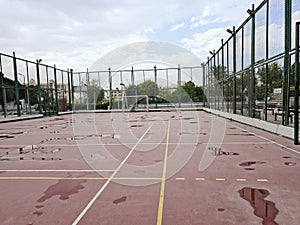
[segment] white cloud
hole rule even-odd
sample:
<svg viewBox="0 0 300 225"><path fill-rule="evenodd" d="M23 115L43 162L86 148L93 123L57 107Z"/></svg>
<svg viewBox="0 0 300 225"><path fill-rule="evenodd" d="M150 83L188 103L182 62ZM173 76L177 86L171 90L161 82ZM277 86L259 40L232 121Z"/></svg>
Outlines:
<svg viewBox="0 0 300 225"><path fill-rule="evenodd" d="M184 27L185 25L185 23L183 22L180 23L175 25L170 29L171 32L176 31Z"/></svg>
<svg viewBox="0 0 300 225"><path fill-rule="evenodd" d="M1 30L0 42L1 52L10 54L15 50L17 56L31 60L38 58L43 58L43 62L65 68L72 67L76 69L84 70L106 52L122 45L138 41L153 39L168 42L176 35L185 35L184 33L178 32L167 35L171 24L178 24L172 28L176 30L189 25L190 21L198 28L205 24L209 24L219 27L216 23L226 21L232 25L239 24L247 15L244 10L251 5L248 1L232 0L225 1L221 0L212 1L208 0L195 1L191 0L182 1L178 0L167 0L163 1L157 0L143 2L136 0L125 0L121 1L113 0L91 0L87 1L77 0L63 0L41 1L0 0L1 16L0 24ZM190 32L183 42L174 44L181 44L198 53L200 48L196 41L199 31L194 36ZM220 36L218 32L214 47L219 46ZM213 46L211 40L208 47L201 44L201 48L209 49ZM257 3L262 0L252 0ZM203 36L210 31L204 31ZM225 33L223 28L221 34Z"/></svg>
<svg viewBox="0 0 300 225"><path fill-rule="evenodd" d="M198 33L194 34L192 38L186 38L182 40L183 46L198 56L199 56L202 61L206 61L206 57L208 56L209 51L212 51L213 49L218 50L215 48L219 48L221 45L221 39L229 36L225 33L223 27L219 28L211 29L207 31L202 33Z"/></svg>
<svg viewBox="0 0 300 225"><path fill-rule="evenodd" d="M200 16L198 17L193 16L191 19L191 23L190 27L192 28L196 28L200 26L209 24L218 23L227 22L222 17L212 18Z"/></svg>

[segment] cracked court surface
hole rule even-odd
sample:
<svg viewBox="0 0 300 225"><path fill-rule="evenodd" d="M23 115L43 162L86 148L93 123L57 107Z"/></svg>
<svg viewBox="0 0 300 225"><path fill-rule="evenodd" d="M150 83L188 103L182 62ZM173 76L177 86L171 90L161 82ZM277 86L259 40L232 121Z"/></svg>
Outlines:
<svg viewBox="0 0 300 225"><path fill-rule="evenodd" d="M1 154L0 169L0 183L1 205L0 214L1 224L161 224L179 225L222 224L299 224L300 196L299 147L293 145L292 141L245 125L223 119L201 111L181 111L183 112L123 113L87 113L68 115L1 124L0 131Z"/></svg>

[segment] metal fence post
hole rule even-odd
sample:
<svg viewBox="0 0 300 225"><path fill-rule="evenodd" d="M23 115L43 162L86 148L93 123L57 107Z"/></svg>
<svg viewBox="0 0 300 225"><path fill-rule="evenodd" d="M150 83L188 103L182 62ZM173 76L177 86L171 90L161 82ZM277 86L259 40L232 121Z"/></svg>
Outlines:
<svg viewBox="0 0 300 225"><path fill-rule="evenodd" d="M269 65L267 62L266 67L265 84L265 107L264 105L265 110L264 112L265 114L265 118L264 118L267 122L268 118L268 100L269 82ZM266 60L270 59L269 58L269 24L269 1L267 1L266 18L266 50Z"/></svg>
<svg viewBox="0 0 300 225"><path fill-rule="evenodd" d="M58 100L59 102L58 95L57 80L57 74L56 65L54 65L54 74L55 90L55 97L56 101L55 99L56 111L56 115L58 115L59 111L59 104Z"/></svg>
<svg viewBox="0 0 300 225"><path fill-rule="evenodd" d="M233 113L236 114L236 33L235 26L233 26L232 34L233 36Z"/></svg>
<svg viewBox="0 0 300 225"><path fill-rule="evenodd" d="M36 69L37 79L38 95L38 105L39 113L42 114L42 108L41 95L41 91L40 76L39 69L39 65L41 61L41 59L37 59L36 62Z"/></svg>
<svg viewBox="0 0 300 225"><path fill-rule="evenodd" d="M291 59L290 55L291 45L291 10L292 4L291 0L285 0L285 46L284 67L284 85L283 108L284 106L282 125L289 125L289 107L290 99L289 101L290 93L290 64Z"/></svg>
<svg viewBox="0 0 300 225"><path fill-rule="evenodd" d="M157 87L157 68L155 64L154 69L154 77L156 88L155 86L154 92L155 91L154 95L155 93L155 108L158 108L157 103L157 93L158 95L157 91L156 86Z"/></svg>
<svg viewBox="0 0 300 225"><path fill-rule="evenodd" d="M21 115L20 107L19 90L18 74L17 71L17 64L15 54L15 52L13 52L13 68L14 72L15 88L16 99L17 111L17 116L20 117Z"/></svg>
<svg viewBox="0 0 300 225"><path fill-rule="evenodd" d="M181 100L182 102L181 94L182 90L181 92L181 71L180 64L178 64L178 87L179 97L178 95L179 100L178 98L179 104L179 108L181 108Z"/></svg>
<svg viewBox="0 0 300 225"><path fill-rule="evenodd" d="M254 66L255 62L255 19L254 4L252 4L252 10L248 11L248 12L252 18L251 44L251 62L250 81L250 91L249 95L250 99L250 103L249 107L250 117L255 117L255 95L255 70Z"/></svg>
<svg viewBox="0 0 300 225"><path fill-rule="evenodd" d="M222 43L221 49L222 53L221 54L222 59L221 61L221 65L222 69L221 70L222 76L221 80L222 79L221 89L222 93L222 99L221 97L222 103L222 111L224 111L224 72L225 74L224 65L224 41L225 40L221 39L221 45Z"/></svg>
<svg viewBox="0 0 300 225"><path fill-rule="evenodd" d="M299 28L300 26L300 22L296 22L296 26L295 33L296 31L295 44L295 86L294 107L294 116L295 114L294 123L294 144L299 144L299 78L300 80L299 73L299 33L300 29Z"/></svg>
<svg viewBox="0 0 300 225"><path fill-rule="evenodd" d="M71 110L72 110L72 105L71 90L71 86L70 75L70 71L68 68L67 72L68 70L67 74L68 82L68 101L69 99L68 105L68 109Z"/></svg>
<svg viewBox="0 0 300 225"><path fill-rule="evenodd" d="M111 111L113 102L111 101L113 101L112 98L112 81L111 68L108 68L109 78L109 103L110 109Z"/></svg>
<svg viewBox="0 0 300 225"><path fill-rule="evenodd" d="M74 108L74 86L73 73L73 69L70 69L70 74L71 78L70 76L71 80L71 100L72 98L71 105L71 110L75 109Z"/></svg>
<svg viewBox="0 0 300 225"><path fill-rule="evenodd" d="M0 69L1 83L2 99L3 104L2 105L3 109L2 109L4 113L4 117L5 119L7 114L6 109L6 93L4 83L4 75L2 71L2 56L0 53Z"/></svg>
<svg viewBox="0 0 300 225"><path fill-rule="evenodd" d="M29 90L29 84L30 86L29 81L29 74L28 61L26 61L26 66L27 82L27 86L25 87L27 98L27 107L28 105L27 113L28 111L30 115L32 114L31 109L30 99Z"/></svg>
<svg viewBox="0 0 300 225"><path fill-rule="evenodd" d="M205 79L205 74L206 76L205 71L205 63L203 63L201 64L202 68L202 73L203 77L201 78L203 79L202 90L203 95L202 102L203 100L202 105L204 108L205 106L205 99L206 97L205 92L206 94L205 87L206 89L205 84L206 80Z"/></svg>

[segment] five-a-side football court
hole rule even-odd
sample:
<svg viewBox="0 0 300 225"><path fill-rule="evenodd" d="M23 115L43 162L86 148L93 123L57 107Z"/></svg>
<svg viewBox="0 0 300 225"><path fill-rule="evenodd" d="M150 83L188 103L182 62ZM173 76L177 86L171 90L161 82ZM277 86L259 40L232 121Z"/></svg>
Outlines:
<svg viewBox="0 0 300 225"><path fill-rule="evenodd" d="M93 224L106 225L227 225L235 224L258 225L273 225L277 224L298 225L300 220L300 174L299 170L300 160L300 147L293 144L292 140L252 127L216 116L202 111L167 111L169 112L93 113L78 113L32 120L2 123L0 130L0 204L0 224L7 225Z"/></svg>

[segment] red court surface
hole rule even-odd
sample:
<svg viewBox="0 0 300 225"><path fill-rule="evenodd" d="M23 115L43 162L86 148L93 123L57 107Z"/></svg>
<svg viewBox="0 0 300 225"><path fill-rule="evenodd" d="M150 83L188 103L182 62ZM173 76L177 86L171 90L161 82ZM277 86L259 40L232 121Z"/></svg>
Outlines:
<svg viewBox="0 0 300 225"><path fill-rule="evenodd" d="M299 170L300 160L300 147L293 145L293 141L249 126L220 118L202 111L181 111L183 112L93 113L71 114L58 117L52 117L1 124L0 131L1 154L0 167L0 223L6 225L81 224L146 225L228 225L232 224L247 225L273 225L277 224L298 225L300 220L300 174Z"/></svg>

